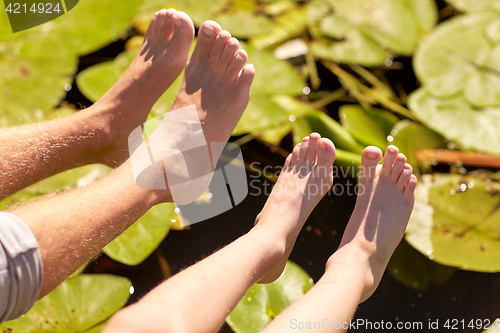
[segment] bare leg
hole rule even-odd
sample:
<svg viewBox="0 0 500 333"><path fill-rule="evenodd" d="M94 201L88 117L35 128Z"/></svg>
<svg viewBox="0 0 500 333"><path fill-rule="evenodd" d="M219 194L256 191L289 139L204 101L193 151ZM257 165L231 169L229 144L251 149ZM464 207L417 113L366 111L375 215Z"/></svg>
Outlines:
<svg viewBox="0 0 500 333"><path fill-rule="evenodd" d="M405 164L406 159L393 145L387 150L383 165L378 165L383 154L377 147L367 147L362 155L363 173L360 177L360 191L355 208L344 234L340 247L330 258L326 266L325 274L309 292L282 313L263 332L287 332L296 330L300 322L318 323L315 329L308 330L315 332L347 331L349 321L354 315L355 310L359 303L369 298L378 285L388 262L393 252L403 236L413 206L416 178L412 174L411 166ZM343 328L336 325L346 323Z"/></svg>
<svg viewBox="0 0 500 333"><path fill-rule="evenodd" d="M141 49L131 65L109 92L92 106L71 116L51 121L17 127L0 129L0 200L31 184L55 174L82 165L101 162L111 166L119 165L128 158L127 138L131 131L145 121L151 108L156 101L181 72L186 63L189 49L194 35L194 27L188 16L184 13L173 10L162 10L154 16Z"/></svg>
<svg viewBox="0 0 500 333"><path fill-rule="evenodd" d="M282 260L286 257L307 217L332 184L332 166L335 155L334 146L329 139L320 139L319 134L314 134L311 139L307 138L287 159L284 168L260 217L259 222L252 230L223 249L167 280L148 294L139 302L121 311L112 320L104 332L134 332L138 331L151 332L216 332L223 323L227 316L252 285L263 277L280 269Z"/></svg>

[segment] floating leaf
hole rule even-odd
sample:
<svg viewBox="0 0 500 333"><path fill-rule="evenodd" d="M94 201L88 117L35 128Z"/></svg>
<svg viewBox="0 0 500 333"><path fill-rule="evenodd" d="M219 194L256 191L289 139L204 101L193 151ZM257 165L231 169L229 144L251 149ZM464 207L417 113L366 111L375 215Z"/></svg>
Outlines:
<svg viewBox="0 0 500 333"><path fill-rule="evenodd" d="M422 291L427 291L430 282L439 285L441 285L448 281L453 275L457 268L441 265L431 260L430 260L412 247L403 239L394 252L388 264L387 271L397 280L407 287Z"/></svg>
<svg viewBox="0 0 500 333"><path fill-rule="evenodd" d="M389 0L373 0L369 1L359 0L314 0L308 7L309 26L313 36L320 39L312 43L310 47L311 51L315 56L333 61L349 63L356 63L369 66L383 64L389 53L409 55L414 51L421 33L428 30L429 23L421 18L428 17L435 21L435 7L426 0L424 5L416 5L414 0L399 1Z"/></svg>
<svg viewBox="0 0 500 333"><path fill-rule="evenodd" d="M398 147L400 152L406 155L408 163L413 166L415 175L419 175L418 170L414 169L419 165L415 155L416 151L423 149L431 149L446 148L446 143L442 136L419 124L408 120L403 120L398 122L391 131L391 135L394 139L390 143Z"/></svg>
<svg viewBox="0 0 500 333"><path fill-rule="evenodd" d="M163 240L169 232L174 208L174 203L162 203L153 207L123 233L105 247L104 252L111 258L119 262L129 265L134 266L139 264L147 258L158 246Z"/></svg>
<svg viewBox="0 0 500 333"><path fill-rule="evenodd" d="M335 145L338 148L356 153L361 154L364 149L364 146L360 145L340 124L323 112L318 111L314 111L301 118L296 120L293 125L294 135L294 139L297 144L303 137L307 136L313 132L317 132L322 136L331 139Z"/></svg>
<svg viewBox="0 0 500 333"><path fill-rule="evenodd" d="M488 13L469 15L454 18L442 24L422 42L414 57L414 66L417 75L427 89L433 94L440 97L448 97L462 92L467 101L477 107L500 105L500 46L498 42L494 43L488 36L488 28L497 26L500 21L498 14Z"/></svg>
<svg viewBox="0 0 500 333"><path fill-rule="evenodd" d="M409 105L412 110L420 121L449 140L453 141L460 145L463 149L475 150L495 154L500 154L500 145L494 143L500 142L500 107L496 108L487 108L481 109L473 108L463 97L459 97L444 99L436 98L431 95L424 89L419 89L410 96Z"/></svg>
<svg viewBox="0 0 500 333"><path fill-rule="evenodd" d="M385 110L373 108L371 110L367 110L358 105L344 105L339 108L339 116L343 126L356 140L365 145L373 145L385 150L388 135L390 134L393 127L398 121L398 118L391 113Z"/></svg>
<svg viewBox="0 0 500 333"><path fill-rule="evenodd" d="M500 3L496 0L445 0L457 9L464 12L487 12L496 11L500 12Z"/></svg>
<svg viewBox="0 0 500 333"><path fill-rule="evenodd" d="M77 277L68 279L48 295L36 302L29 312L16 320L5 322L0 325L0 331L16 333L34 333L51 332L58 333L99 332L96 327L109 318L125 304L129 296L130 281L125 278L111 275L97 274L89 275L85 274Z"/></svg>
<svg viewBox="0 0 500 333"><path fill-rule="evenodd" d="M261 332L268 323L290 305L311 289L313 285L312 280L307 273L296 264L290 261L288 261L282 274L277 280L269 284L256 284L250 288L243 298L227 318L226 321L235 333L256 333Z"/></svg>
<svg viewBox="0 0 500 333"><path fill-rule="evenodd" d="M445 174L423 175L417 186L415 207L412 213L406 234L406 240L415 248L438 263L463 269L484 272L500 272L500 209L500 184L484 173L468 176Z"/></svg>

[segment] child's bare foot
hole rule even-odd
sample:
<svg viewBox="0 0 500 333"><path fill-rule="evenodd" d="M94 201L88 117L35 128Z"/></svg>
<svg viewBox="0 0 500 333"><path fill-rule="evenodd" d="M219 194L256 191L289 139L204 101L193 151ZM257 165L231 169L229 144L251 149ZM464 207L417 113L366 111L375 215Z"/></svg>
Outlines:
<svg viewBox="0 0 500 333"><path fill-rule="evenodd" d="M145 122L152 107L157 100L168 88L180 74L186 64L189 51L194 35L194 26L188 15L182 12L171 9L164 9L154 14L143 43L139 51L129 67L110 90L98 101L91 108L98 121L103 121L103 128L109 128L108 138L109 146L103 151L102 162L111 166L115 166L128 158L128 137L133 129Z"/></svg>
<svg viewBox="0 0 500 333"><path fill-rule="evenodd" d="M367 259L369 267L366 279L366 284L361 300L366 300L375 290L378 285L389 260L396 247L403 237L414 202L414 192L417 181L416 177L412 174L412 167L406 163L406 158L403 154L399 154L396 146L388 146L383 163L378 165L382 158L382 152L377 147L367 147L362 154L362 172L359 178L359 193L354 211L347 226L338 251L330 258L329 262L338 259L336 253L348 248L353 249L360 255L363 261Z"/></svg>
<svg viewBox="0 0 500 333"><path fill-rule="evenodd" d="M248 58L246 52L239 48L239 43L237 39L231 37L230 33L221 29L217 22L207 21L200 27L196 47L186 68L184 79L180 90L172 107L172 111L192 104L196 106L207 142L227 142L248 103L250 94L250 85L256 72L252 64L245 65Z"/></svg>
<svg viewBox="0 0 500 333"><path fill-rule="evenodd" d="M284 255L281 261L266 274L259 282L268 283L277 279L281 274L299 233L308 217L314 208L331 187L333 182L333 176L332 167L336 154L334 145L329 139L323 138L317 133L313 133L308 137L304 138L302 143L297 145L287 159L276 184L262 211L256 218L257 227L262 226L270 227L278 242L281 234L284 241Z"/></svg>

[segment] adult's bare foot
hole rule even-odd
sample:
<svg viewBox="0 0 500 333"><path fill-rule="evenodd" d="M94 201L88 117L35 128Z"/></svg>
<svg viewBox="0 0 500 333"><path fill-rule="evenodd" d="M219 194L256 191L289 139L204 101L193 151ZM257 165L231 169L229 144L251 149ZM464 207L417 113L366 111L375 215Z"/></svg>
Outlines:
<svg viewBox="0 0 500 333"><path fill-rule="evenodd" d="M188 15L182 12L171 9L164 9L154 14L142 45L136 56L126 71L106 94L90 108L85 111L94 117L96 121L101 123L102 129L107 131L106 135L107 147L101 152L100 161L110 166L115 166L120 164L129 157L128 142L128 137L135 128L145 122L152 107L157 100L179 76L186 64L189 51L194 35L194 26Z"/></svg>
<svg viewBox="0 0 500 333"><path fill-rule="evenodd" d="M343 236L339 250L331 256L327 265L326 275L328 272L328 267L338 260L344 260L340 254L349 251L354 251L354 255L349 258L360 258L359 270L361 274L365 274L366 280L365 287L362 294L361 301L368 299L379 284L390 257L403 237L414 202L414 192L417 180L413 174L411 166L406 163L406 157L398 152L397 146L388 146L384 159L383 164L378 165L382 158L382 151L375 147L367 147L362 154L362 171L359 178L359 191L355 208ZM366 270L362 270L364 262Z"/></svg>
<svg viewBox="0 0 500 333"><path fill-rule="evenodd" d="M276 184L262 211L256 219L256 227L269 227L276 236L277 244L282 238L284 247L284 255L281 261L266 274L259 282L264 283L269 283L277 279L281 274L294 245L299 233L308 217L314 208L333 185L333 176L332 167L336 154L334 145L329 139L323 138L317 133L313 133L308 137L304 138L301 144L297 145L287 159Z"/></svg>
<svg viewBox="0 0 500 333"><path fill-rule="evenodd" d="M222 29L216 22L207 21L202 24L199 32L195 49L187 66L181 88L172 106L172 110L195 104L207 142L226 142L229 138L247 105L250 97L250 85L256 72L252 64L245 65L248 59L246 52L240 48L238 40L231 37L230 33Z"/></svg>

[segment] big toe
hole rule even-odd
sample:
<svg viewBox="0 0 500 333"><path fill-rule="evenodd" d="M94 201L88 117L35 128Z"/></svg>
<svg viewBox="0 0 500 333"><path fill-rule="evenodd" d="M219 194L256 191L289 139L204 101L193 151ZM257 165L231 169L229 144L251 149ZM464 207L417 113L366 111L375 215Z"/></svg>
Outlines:
<svg viewBox="0 0 500 333"><path fill-rule="evenodd" d="M376 169L382 158L382 151L377 147L373 146L369 146L364 149L362 156L362 172L360 176L360 182L367 182L374 178L376 174Z"/></svg>
<svg viewBox="0 0 500 333"><path fill-rule="evenodd" d="M199 30L195 49L193 52L193 58L200 60L205 58L208 59L210 55L211 50L217 35L219 34L222 29L218 23L209 20L203 23Z"/></svg>
<svg viewBox="0 0 500 333"><path fill-rule="evenodd" d="M193 23L191 19L187 14L183 12L170 9L169 11L171 14L173 19L174 33L170 41L170 45L179 52L188 52L191 46L194 36L194 27Z"/></svg>
<svg viewBox="0 0 500 333"><path fill-rule="evenodd" d="M333 143L330 139L326 138L321 138L319 141L318 145L317 158L317 166L331 167L334 161L336 156L336 152L335 147Z"/></svg>

